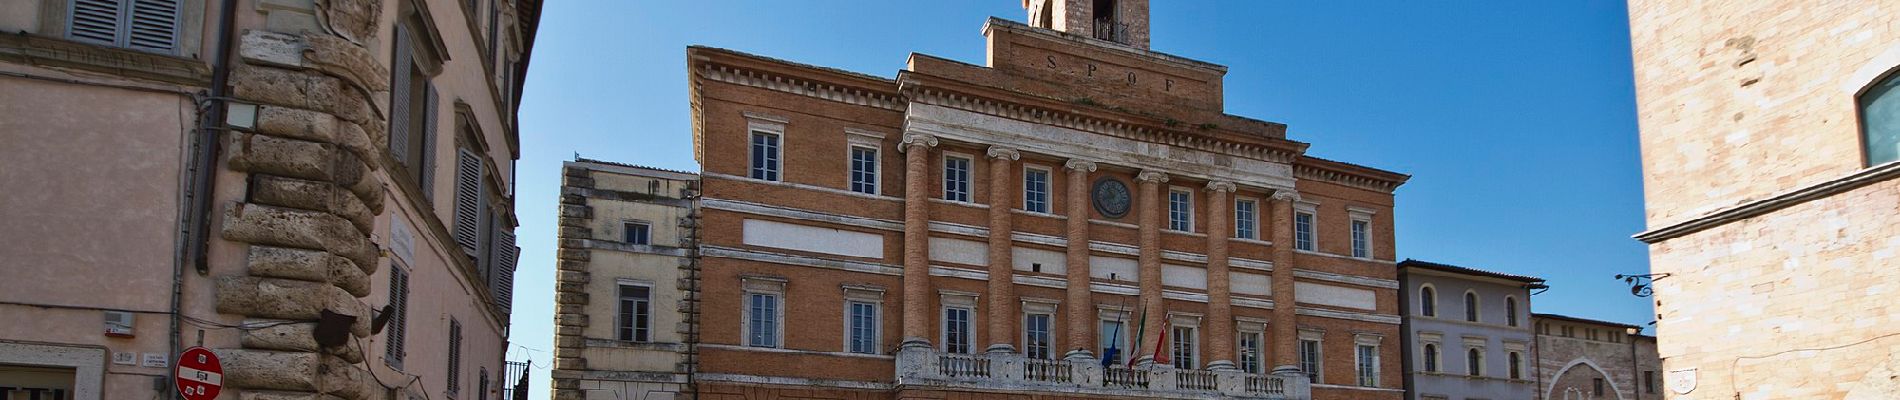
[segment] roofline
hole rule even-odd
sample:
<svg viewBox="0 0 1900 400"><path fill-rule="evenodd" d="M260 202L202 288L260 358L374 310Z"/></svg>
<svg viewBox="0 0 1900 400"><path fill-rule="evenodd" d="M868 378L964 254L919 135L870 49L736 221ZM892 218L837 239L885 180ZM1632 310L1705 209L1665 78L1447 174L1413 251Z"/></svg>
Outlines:
<svg viewBox="0 0 1900 400"><path fill-rule="evenodd" d="M847 78L870 81L876 84L893 86L882 90L895 91L896 79L859 72L794 61L768 56L723 48L701 45L688 45L689 62L697 62L707 53L736 57L768 63L809 70L816 72L839 75Z"/></svg>
<svg viewBox="0 0 1900 400"><path fill-rule="evenodd" d="M1617 322L1576 317L1557 314L1532 313L1532 318L1543 318L1585 323L1613 326L1641 330L1641 326Z"/></svg>
<svg viewBox="0 0 1900 400"><path fill-rule="evenodd" d="M1148 49L1139 48L1116 42L1108 41L1051 29L1036 28L1023 23L992 16L986 21L982 29L986 37L992 28L1002 28L1021 32L1051 36L1067 40L1074 40L1097 45L1109 50L1123 52L1135 56L1155 59L1184 67L1209 71L1224 75L1228 70L1227 66Z"/></svg>
<svg viewBox="0 0 1900 400"><path fill-rule="evenodd" d="M1416 268L1465 275L1486 277L1502 279L1520 282L1533 285L1540 285L1546 280L1538 277L1504 273L1473 268L1412 259L1408 258L1396 264L1399 269Z"/></svg>
<svg viewBox="0 0 1900 400"><path fill-rule="evenodd" d="M563 162L563 167L580 167L595 170L647 177L685 181L699 179L699 174L690 172L646 166L576 157L573 161Z"/></svg>

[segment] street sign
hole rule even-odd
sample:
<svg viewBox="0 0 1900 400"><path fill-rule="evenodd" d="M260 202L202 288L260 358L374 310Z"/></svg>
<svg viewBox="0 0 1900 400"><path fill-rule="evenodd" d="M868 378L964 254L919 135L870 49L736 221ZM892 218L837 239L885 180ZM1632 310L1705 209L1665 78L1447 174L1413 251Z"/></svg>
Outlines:
<svg viewBox="0 0 1900 400"><path fill-rule="evenodd" d="M176 361L175 381L179 392L185 400L211 400L217 397L222 385L222 368L220 360L208 349L194 346L183 352Z"/></svg>

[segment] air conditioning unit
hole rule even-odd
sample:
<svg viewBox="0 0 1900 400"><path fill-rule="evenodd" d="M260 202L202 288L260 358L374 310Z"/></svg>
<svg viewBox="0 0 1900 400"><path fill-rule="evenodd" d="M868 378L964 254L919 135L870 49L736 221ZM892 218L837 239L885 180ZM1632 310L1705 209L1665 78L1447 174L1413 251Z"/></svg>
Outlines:
<svg viewBox="0 0 1900 400"><path fill-rule="evenodd" d="M134 330L135 316L133 313L117 311L104 311L104 332L107 336L128 338L135 337Z"/></svg>

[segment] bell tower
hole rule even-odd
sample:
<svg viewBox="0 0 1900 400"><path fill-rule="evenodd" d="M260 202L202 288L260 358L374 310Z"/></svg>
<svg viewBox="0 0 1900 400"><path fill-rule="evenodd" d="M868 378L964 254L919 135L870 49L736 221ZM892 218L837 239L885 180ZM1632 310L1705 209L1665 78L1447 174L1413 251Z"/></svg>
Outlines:
<svg viewBox="0 0 1900 400"><path fill-rule="evenodd" d="M1149 0L1024 0L1023 4L1028 14L1028 25L1040 28L1050 29L1117 43L1145 50L1149 48Z"/></svg>

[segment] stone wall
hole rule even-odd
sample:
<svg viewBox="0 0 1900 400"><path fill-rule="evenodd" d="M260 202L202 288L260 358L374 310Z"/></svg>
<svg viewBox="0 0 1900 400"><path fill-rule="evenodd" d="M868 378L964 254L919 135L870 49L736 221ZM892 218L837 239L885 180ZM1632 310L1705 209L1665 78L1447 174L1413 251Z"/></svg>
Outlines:
<svg viewBox="0 0 1900 400"><path fill-rule="evenodd" d="M248 399L297 399L334 398L364 400L383 394L365 364L364 341L370 336L371 307L362 299L370 294L370 276L376 273L382 255L374 237L376 217L384 211L385 190L375 176L386 149L384 111L369 99L387 96L388 71L360 41L376 39L380 1L349 2L350 7L312 9L324 29L283 33L265 29L245 31L237 43L240 62L233 66L231 96L235 102L256 105L254 128L228 131L224 136L227 168L247 174L245 200L221 205L220 232L224 240L247 244L246 274L220 277L216 288L217 312L244 316L247 322L268 321L268 328L244 330L237 347L216 349L224 361L226 385ZM335 343L319 344L320 320L334 314L343 316L324 322L345 329Z"/></svg>

